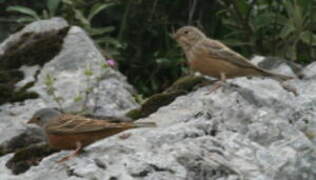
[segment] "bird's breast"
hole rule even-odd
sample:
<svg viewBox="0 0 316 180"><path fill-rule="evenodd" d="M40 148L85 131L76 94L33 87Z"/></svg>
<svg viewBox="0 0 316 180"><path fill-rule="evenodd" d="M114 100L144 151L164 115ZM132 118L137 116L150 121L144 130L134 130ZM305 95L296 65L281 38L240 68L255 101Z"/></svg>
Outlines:
<svg viewBox="0 0 316 180"><path fill-rule="evenodd" d="M246 74L251 72L246 72L247 70L242 69L238 66L229 62L229 61L212 56L209 51L202 46L196 46L189 51L187 51L186 56L188 60L188 63L191 69L195 71L202 73L200 74L211 76L216 78L220 78L220 73L224 73L227 78L232 78L244 75L244 70Z"/></svg>
<svg viewBox="0 0 316 180"><path fill-rule="evenodd" d="M48 139L48 142L50 146L56 149L75 149L76 147L76 143L79 142L83 145L81 146L86 146L98 140L114 135L127 129L129 128L114 128L106 131L99 131L83 133L78 133L68 134L70 133L64 134L56 134L50 133L47 135Z"/></svg>

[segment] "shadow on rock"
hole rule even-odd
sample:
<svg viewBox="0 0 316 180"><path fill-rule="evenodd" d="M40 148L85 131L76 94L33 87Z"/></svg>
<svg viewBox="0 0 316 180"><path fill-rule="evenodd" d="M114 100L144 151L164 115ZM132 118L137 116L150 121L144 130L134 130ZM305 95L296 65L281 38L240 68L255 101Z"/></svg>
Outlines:
<svg viewBox="0 0 316 180"><path fill-rule="evenodd" d="M29 147L18 150L10 160L6 163L6 167L12 170L12 173L17 175L26 172L31 166L35 166L38 165L41 160L45 157L57 151L49 147L48 144L44 143L39 143L41 144L37 144L29 146Z"/></svg>

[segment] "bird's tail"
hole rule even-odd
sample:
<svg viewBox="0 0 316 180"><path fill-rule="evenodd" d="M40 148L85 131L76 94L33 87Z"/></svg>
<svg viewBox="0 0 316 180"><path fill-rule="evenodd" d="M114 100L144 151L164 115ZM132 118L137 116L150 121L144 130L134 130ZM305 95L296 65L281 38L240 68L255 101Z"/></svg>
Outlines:
<svg viewBox="0 0 316 180"><path fill-rule="evenodd" d="M272 78L276 80L286 81L288 80L295 79L295 77L291 76L289 76L285 75L272 72L268 71L265 70L264 73Z"/></svg>
<svg viewBox="0 0 316 180"><path fill-rule="evenodd" d="M135 122L134 124L137 128L140 127L149 127L147 128L153 127L157 127L156 123L152 122Z"/></svg>

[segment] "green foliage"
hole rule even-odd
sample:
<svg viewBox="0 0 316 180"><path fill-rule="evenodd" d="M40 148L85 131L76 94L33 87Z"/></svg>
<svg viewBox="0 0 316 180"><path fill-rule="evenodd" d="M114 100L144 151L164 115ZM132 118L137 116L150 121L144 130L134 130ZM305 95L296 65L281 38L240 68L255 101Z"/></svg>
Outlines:
<svg viewBox="0 0 316 180"><path fill-rule="evenodd" d="M309 0L292 0L270 1L250 1L244 0L236 1L222 0L220 1L224 8L222 11L219 11L218 16L223 19L223 24L227 27L230 32L225 35L224 38L225 42L230 45L244 49L248 49L249 53L260 53L266 55L271 55L284 57L292 60L305 61L305 59L311 59L316 57L313 55L315 50L311 48L309 50L308 48L316 45L316 40L315 27L316 13L312 13L316 10L316 4ZM308 49L306 53L301 53L301 49Z"/></svg>
<svg viewBox="0 0 316 180"><path fill-rule="evenodd" d="M73 102L81 104L81 108L78 113L77 111L76 113L81 114L85 114L87 109L87 104L90 96L92 92L93 94L93 89L94 87L99 85L99 84L103 79L105 71L106 73L106 68L108 68L108 66L104 66L102 63L99 67L101 69L101 73L97 75L93 72L90 65L86 65L88 66L83 70L83 75L84 75L86 79L84 83L86 84L86 88L83 90L78 92L78 94L74 97ZM63 110L63 106L62 105L64 101L62 97L57 95L57 88L56 90L55 85L56 79L51 74L47 74L44 81L46 92L55 101L59 107L59 109Z"/></svg>
<svg viewBox="0 0 316 180"><path fill-rule="evenodd" d="M105 50L105 54L119 62L119 70L127 76L130 83L134 85L141 94L145 97L164 90L170 86L174 81L188 72L183 53L172 38L170 38L170 33L179 27L190 24L199 27L210 37L223 41L237 51L246 56L254 55L254 53L266 56L278 56L293 60L300 63L309 63L312 59L316 59L316 1L312 0L243 0L235 1L227 0L207 1L191 0L187 1L179 0L144 0L92 0L88 1L82 0L63 0L58 3L53 0L49 1L44 1L44 5L38 6L39 1L32 0L28 5L29 9L14 7L23 4L26 8L26 1L10 4L9 11L20 12L26 20L32 21L57 14L63 17L72 25L77 25L83 27L101 48L99 49ZM4 1L8 3L13 1ZM39 7L43 8L42 12Z"/></svg>
<svg viewBox="0 0 316 180"><path fill-rule="evenodd" d="M53 98L54 101L56 102L60 109L63 109L63 106L62 105L64 100L60 95L59 97L56 93L55 83L56 79L50 74L47 74L44 81L45 86L46 90L46 93Z"/></svg>
<svg viewBox="0 0 316 180"><path fill-rule="evenodd" d="M42 19L48 19L55 16L56 15L56 11L61 1L59 0L47 0L46 4L46 8L48 8L42 11L42 14L37 13L36 11L30 8L23 6L11 6L7 7L6 11L12 12L16 12L22 14L23 16L18 18L17 21L18 22L22 23L25 22L31 22Z"/></svg>
<svg viewBox="0 0 316 180"><path fill-rule="evenodd" d="M43 19L48 19L53 17L57 15L57 14L65 18L69 22L74 25L77 25L83 28L91 36L95 39L96 43L102 47L114 50L124 47L119 41L107 35L115 30L115 26L95 27L92 22L95 17L100 13L105 10L115 5L115 3L109 2L96 2L91 5L85 1L79 0L74 1L70 0L47 0L45 4L46 8L42 10L42 13L38 13L37 11L25 6L10 6L6 8L6 11L11 12L15 12L23 15L15 20L20 23L27 23ZM115 52L110 52L110 54L118 54Z"/></svg>
<svg viewBox="0 0 316 180"><path fill-rule="evenodd" d="M83 1L78 0L80 1L63 0L64 6L64 11L66 16L67 13L67 20L74 24L78 25L85 29L96 41L101 47L106 47L113 46L117 48L121 48L121 44L117 40L106 35L114 31L115 30L114 26L96 27L92 26L92 21L95 17L97 15L103 11L115 5L115 3L97 2L88 8L87 9L88 4Z"/></svg>

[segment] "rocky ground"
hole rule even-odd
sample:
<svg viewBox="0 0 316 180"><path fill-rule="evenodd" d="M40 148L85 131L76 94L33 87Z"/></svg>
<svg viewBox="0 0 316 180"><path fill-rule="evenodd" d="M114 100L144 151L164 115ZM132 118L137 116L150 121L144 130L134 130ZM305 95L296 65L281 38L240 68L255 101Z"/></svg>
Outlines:
<svg viewBox="0 0 316 180"><path fill-rule="evenodd" d="M38 128L24 124L35 111L42 107L55 106L70 112L82 112L98 116L123 116L127 113L140 108L133 98L134 91L123 75L109 67L104 66L105 60L86 33L78 27L67 28L67 21L56 18L32 23L0 44L0 61L9 47L30 32L42 33L53 30L55 34L66 33L62 40L62 45L54 57L45 62L28 64L15 68L24 73L24 77L14 84L18 90L24 87L25 92L33 92L39 95L13 102L4 102L0 107L0 179L8 180L25 179L73 179L95 179L126 180L133 179L166 180L174 179L199 180L215 179L220 180L268 180L275 179L279 180L316 179L316 155L315 151L316 123L316 78L316 64L314 63L302 68L294 64L272 58L257 57L252 60L259 65L274 71L301 77L285 82L297 90L297 96L283 88L279 82L268 78L238 78L230 80L222 87L213 93L209 93L210 85L193 88L189 92L177 94L167 101L157 100L163 104L157 111L153 110L137 121L152 121L157 123L158 128L148 129L133 129L99 141L85 148L85 152L78 157L60 164L54 162L69 153L69 151L51 152L33 165L12 161L23 148L27 149L29 144L43 143L43 133ZM31 82L32 86L24 86ZM125 134L127 138L119 138Z"/></svg>

